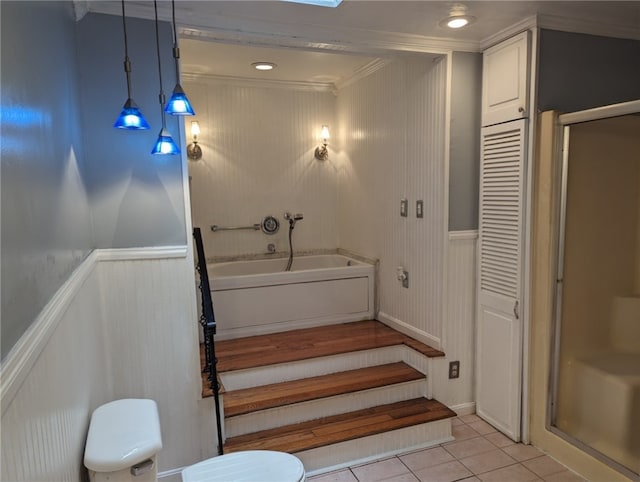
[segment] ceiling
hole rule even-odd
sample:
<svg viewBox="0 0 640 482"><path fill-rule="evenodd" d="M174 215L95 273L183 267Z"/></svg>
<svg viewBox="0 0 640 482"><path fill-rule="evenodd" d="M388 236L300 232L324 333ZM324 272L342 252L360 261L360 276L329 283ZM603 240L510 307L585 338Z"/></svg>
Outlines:
<svg viewBox="0 0 640 482"><path fill-rule="evenodd" d="M477 18L473 24L458 30L443 28L439 24L459 2L416 0L412 1L344 0L336 9L274 0L250 1L202 1L176 0L176 21L180 28L182 65L184 73L337 84L380 57L422 53L441 54L447 51L480 51L498 40L509 31L515 33L534 20L541 27L616 37L640 39L640 1L464 1L466 13ZM75 2L77 17L88 11L120 15L120 2L97 0L81 0ZM127 15L153 19L153 2L146 0L127 0ZM259 72L249 66L254 61L270 61L279 65L271 72ZM159 16L166 21L171 19L171 2L159 0Z"/></svg>

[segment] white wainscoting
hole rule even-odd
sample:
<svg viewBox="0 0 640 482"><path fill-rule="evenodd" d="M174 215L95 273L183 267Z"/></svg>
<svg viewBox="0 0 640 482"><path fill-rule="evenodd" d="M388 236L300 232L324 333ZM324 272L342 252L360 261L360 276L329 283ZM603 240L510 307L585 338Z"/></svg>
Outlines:
<svg viewBox="0 0 640 482"><path fill-rule="evenodd" d="M449 233L447 269L447 298L445 304L445 316L443 325L442 348L446 355L443 368L433 373L434 392L437 399L460 414L475 413L475 389L474 384L475 354L476 280L476 259L477 231L459 231ZM448 379L448 363L455 360L460 361L460 376L456 379Z"/></svg>
<svg viewBox="0 0 640 482"><path fill-rule="evenodd" d="M107 401L128 397L154 398L159 404L164 447L159 456L159 471L191 464L213 453L214 447L202 452L199 420L202 416L199 404L200 388L193 266L185 247L124 250L97 250L90 255L56 294L20 341L3 362L1 370L2 442L2 463L0 480L15 481L78 481L83 479L83 456L86 433L92 411Z"/></svg>

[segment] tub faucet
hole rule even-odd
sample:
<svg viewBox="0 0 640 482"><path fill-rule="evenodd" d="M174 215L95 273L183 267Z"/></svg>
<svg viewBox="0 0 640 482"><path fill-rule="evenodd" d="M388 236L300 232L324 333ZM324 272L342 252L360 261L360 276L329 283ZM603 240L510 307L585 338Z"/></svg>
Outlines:
<svg viewBox="0 0 640 482"><path fill-rule="evenodd" d="M295 226L296 222L303 219L303 214L301 213L297 213L293 215L289 212L285 212L284 215L284 219L288 221L289 221L290 227L292 228Z"/></svg>

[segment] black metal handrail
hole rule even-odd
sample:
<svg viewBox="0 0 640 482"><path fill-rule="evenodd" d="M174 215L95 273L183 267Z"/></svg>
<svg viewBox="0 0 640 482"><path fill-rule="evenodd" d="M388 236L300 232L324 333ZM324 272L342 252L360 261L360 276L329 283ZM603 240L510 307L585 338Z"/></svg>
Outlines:
<svg viewBox="0 0 640 482"><path fill-rule="evenodd" d="M200 317L199 322L203 329L204 336L205 356L205 366L203 371L208 373L208 380L213 393L215 407L218 447L218 455L224 455L223 446L219 396L220 387L217 374L217 359L215 353L215 347L214 336L216 332L216 324L206 263L200 227L195 227L193 233L196 248L197 258L196 270L199 274L200 281L199 286L201 293L201 303L202 311Z"/></svg>

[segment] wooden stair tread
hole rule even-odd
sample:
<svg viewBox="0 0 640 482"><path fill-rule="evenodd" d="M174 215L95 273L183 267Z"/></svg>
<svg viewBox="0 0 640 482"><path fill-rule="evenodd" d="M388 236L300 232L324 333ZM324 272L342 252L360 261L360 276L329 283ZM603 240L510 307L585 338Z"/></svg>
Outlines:
<svg viewBox="0 0 640 482"><path fill-rule="evenodd" d="M270 408L364 390L416 380L424 379L425 375L402 362L363 368L279 383L225 392L224 401L224 407L225 417L230 417Z"/></svg>
<svg viewBox="0 0 640 482"><path fill-rule="evenodd" d="M293 453L390 431L415 425L450 418L456 416L454 412L436 400L418 398L370 408L263 431L228 438L224 446L225 453L247 450L273 450Z"/></svg>
<svg viewBox="0 0 640 482"><path fill-rule="evenodd" d="M375 320L371 320L318 327L228 340L216 341L216 353L218 360L218 371L223 372L289 362L403 344L429 357L444 357L444 353L394 330Z"/></svg>

